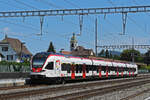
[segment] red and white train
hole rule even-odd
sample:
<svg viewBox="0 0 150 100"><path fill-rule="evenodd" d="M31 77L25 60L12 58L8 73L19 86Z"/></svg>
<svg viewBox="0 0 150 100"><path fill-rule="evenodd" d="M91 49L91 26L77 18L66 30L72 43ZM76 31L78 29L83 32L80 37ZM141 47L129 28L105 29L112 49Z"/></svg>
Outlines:
<svg viewBox="0 0 150 100"><path fill-rule="evenodd" d="M97 60L79 57L77 57L65 55L54 53L42 52L34 55L31 62L31 72L30 74L31 80L46 80L44 79L51 81L62 81L69 80L84 79L103 78L122 77L132 77L137 75L138 73L138 69L136 64L130 63L112 62L111 61Z"/></svg>

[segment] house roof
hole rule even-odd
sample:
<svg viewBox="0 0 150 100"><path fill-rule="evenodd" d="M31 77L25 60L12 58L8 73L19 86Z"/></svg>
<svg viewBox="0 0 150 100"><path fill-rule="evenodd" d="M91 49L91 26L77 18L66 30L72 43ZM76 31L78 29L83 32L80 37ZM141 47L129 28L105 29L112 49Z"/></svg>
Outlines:
<svg viewBox="0 0 150 100"><path fill-rule="evenodd" d="M1 43L9 43L16 53L19 54L21 51L21 43L22 45L22 53L28 55L32 55L30 51L28 50L24 44L22 44L22 43L19 39L11 38L6 37L6 38L1 41Z"/></svg>
<svg viewBox="0 0 150 100"><path fill-rule="evenodd" d="M69 51L61 51L61 53L66 55L70 55L72 53Z"/></svg>
<svg viewBox="0 0 150 100"><path fill-rule="evenodd" d="M79 46L74 50L72 51L72 55L79 56L91 56L95 55L92 49L85 49L84 47L80 46Z"/></svg>
<svg viewBox="0 0 150 100"><path fill-rule="evenodd" d="M0 57L4 58L4 55L0 53Z"/></svg>

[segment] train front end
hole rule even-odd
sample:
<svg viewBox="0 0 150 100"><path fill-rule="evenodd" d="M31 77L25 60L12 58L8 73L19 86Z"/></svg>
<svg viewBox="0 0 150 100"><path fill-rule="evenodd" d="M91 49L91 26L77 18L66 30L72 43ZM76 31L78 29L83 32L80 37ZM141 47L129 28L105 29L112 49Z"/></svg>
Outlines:
<svg viewBox="0 0 150 100"><path fill-rule="evenodd" d="M44 67L47 65L48 56L51 54L49 53L38 53L34 55L31 61L31 65L29 66L31 66L30 79L33 81L37 81L35 82L39 81L43 81L47 79L47 73L52 73L52 71L47 71L49 70ZM52 67L53 67L53 64L49 65Z"/></svg>

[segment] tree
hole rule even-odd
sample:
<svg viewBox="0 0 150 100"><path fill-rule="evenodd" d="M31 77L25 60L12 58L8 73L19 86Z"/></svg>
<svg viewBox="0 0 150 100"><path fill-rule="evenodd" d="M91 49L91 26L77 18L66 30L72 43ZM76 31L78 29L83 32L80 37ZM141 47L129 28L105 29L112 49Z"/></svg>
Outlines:
<svg viewBox="0 0 150 100"><path fill-rule="evenodd" d="M150 64L150 50L149 50L145 53L144 57L145 55L144 62L145 63L148 65Z"/></svg>
<svg viewBox="0 0 150 100"><path fill-rule="evenodd" d="M113 56L110 50L109 57L109 58L113 58Z"/></svg>
<svg viewBox="0 0 150 100"><path fill-rule="evenodd" d="M109 52L110 51L106 50L105 55L106 58L109 58Z"/></svg>
<svg viewBox="0 0 150 100"><path fill-rule="evenodd" d="M52 42L51 41L48 49L47 52L51 52L55 53L56 51L55 50Z"/></svg>
<svg viewBox="0 0 150 100"><path fill-rule="evenodd" d="M141 57L141 55L139 51L137 50L133 50L125 49L127 50L123 50L123 52L121 54L121 59L120 57L121 60L132 61L132 58L134 52L134 57L136 62L140 62L139 59L140 61L139 57Z"/></svg>
<svg viewBox="0 0 150 100"><path fill-rule="evenodd" d="M103 48L100 53L98 53L99 58L100 57L104 57L105 56L105 52Z"/></svg>

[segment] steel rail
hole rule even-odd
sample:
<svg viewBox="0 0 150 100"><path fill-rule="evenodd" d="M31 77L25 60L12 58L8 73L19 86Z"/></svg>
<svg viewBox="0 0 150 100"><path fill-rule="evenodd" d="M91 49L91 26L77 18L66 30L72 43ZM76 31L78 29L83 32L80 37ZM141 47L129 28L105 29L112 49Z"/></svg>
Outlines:
<svg viewBox="0 0 150 100"><path fill-rule="evenodd" d="M54 97L43 99L44 100L59 100L63 99L68 100L86 100L86 99L91 97L104 95L104 94L117 91L133 87L138 86L145 84L148 84L146 83L150 82L150 79L148 80L137 82L127 83L119 85L112 86L101 88L94 89L85 91L72 93L64 95ZM127 100L129 99L124 99Z"/></svg>
<svg viewBox="0 0 150 100"><path fill-rule="evenodd" d="M141 95L145 93L150 91L150 89L146 89L146 90L141 91L137 93L131 95L121 99L119 100L129 100Z"/></svg>
<svg viewBox="0 0 150 100"><path fill-rule="evenodd" d="M130 81L139 80L143 79L143 77L139 77L141 78L127 79L119 80L115 80L104 82L100 82L102 81L95 83L89 83L73 85L65 86L66 85L59 87L47 88L34 90L24 91L15 92L0 94L0 100L5 100L11 98L11 99L14 98L19 98L31 96L41 94L52 92L56 92L57 93L59 91L63 91L67 89L68 90L75 89L79 89L83 88L83 89L87 87L96 86L104 85L109 84L120 83L128 81L128 82ZM148 78L147 75L145 78Z"/></svg>

